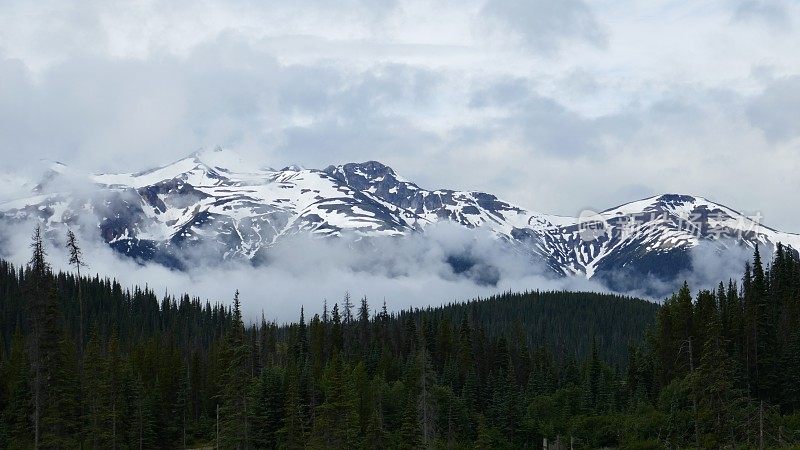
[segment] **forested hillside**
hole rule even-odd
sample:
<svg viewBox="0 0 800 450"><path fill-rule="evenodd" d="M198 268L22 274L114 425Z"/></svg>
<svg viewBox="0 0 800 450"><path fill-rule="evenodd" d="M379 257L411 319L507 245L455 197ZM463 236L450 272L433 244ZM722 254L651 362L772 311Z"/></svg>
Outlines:
<svg viewBox="0 0 800 450"><path fill-rule="evenodd" d="M627 391L633 393L632 402L649 423L645 429L657 430L659 439L664 445L715 448L735 444L753 447L798 445L800 441L800 265L795 252L789 251L779 244L773 260L766 268L756 247L752 263L746 264L741 282L721 282L716 290L700 290L694 298L686 284L659 309L656 324L643 345L631 352L627 380Z"/></svg>
<svg viewBox="0 0 800 450"><path fill-rule="evenodd" d="M75 273L53 273L39 232L34 235L31 262L22 268L0 261L0 448L169 448L215 446L230 448L541 448L543 439L577 448L615 447L646 448L782 445L800 441L800 344L799 269L796 257L780 249L769 269L764 268L757 252L741 283L729 281L714 291L700 291L694 300L687 285L661 307L645 301L604 294L557 292L509 293L490 298L433 308L392 313L363 299L322 306L323 314L307 317L298 305L299 321L288 324L243 320L241 302L268 300L240 298L233 285L231 302L212 303L185 296L160 298L146 288L121 286L113 280L77 275L87 270L76 241L69 239Z"/></svg>

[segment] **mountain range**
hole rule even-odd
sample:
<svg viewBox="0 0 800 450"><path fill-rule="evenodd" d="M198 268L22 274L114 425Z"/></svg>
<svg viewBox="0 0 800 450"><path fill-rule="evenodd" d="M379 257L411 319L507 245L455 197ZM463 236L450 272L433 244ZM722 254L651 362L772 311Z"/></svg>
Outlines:
<svg viewBox="0 0 800 450"><path fill-rule="evenodd" d="M779 242L796 252L800 247L800 235L777 231L728 207L697 196L674 194L657 195L598 212L584 212L578 217L565 217L532 211L510 204L489 193L443 189L427 190L400 176L392 168L374 160L312 169L290 166L282 169L254 168L230 150L218 148L192 154L167 166L136 173L80 176L82 189L68 188L75 176L68 167L56 163L26 197L0 203L0 221L21 221L37 218L51 229L65 225L96 225L98 234L114 250L143 262L155 262L179 269L187 268L184 254L199 246L215 258L248 260L256 264L265 261L270 249L293 236L308 235L324 238L351 237L358 239L402 238L447 221L472 230L487 230L501 244L529 258L532 264L543 264L552 277L579 276L601 280L614 290L636 289L646 277L669 280L692 267L692 252L702 244L719 251L738 246L762 246L774 250ZM473 263L461 255L451 255L455 271Z"/></svg>

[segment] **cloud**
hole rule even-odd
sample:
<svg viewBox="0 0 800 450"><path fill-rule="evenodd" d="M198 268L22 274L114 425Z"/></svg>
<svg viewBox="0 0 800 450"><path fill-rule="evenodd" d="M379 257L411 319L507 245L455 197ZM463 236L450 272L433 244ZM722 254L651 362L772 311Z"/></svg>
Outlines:
<svg viewBox="0 0 800 450"><path fill-rule="evenodd" d="M608 288L599 281L579 277L559 278L530 256L506 247L486 231L466 229L456 224L442 223L429 227L425 233L396 238L361 239L345 236L333 239L299 235L266 251L257 264L241 261L223 261L208 257L215 249L194 247L185 256L196 263L187 271L172 270L155 263L139 263L114 251L99 238L91 221L79 216L73 229L78 234L85 260L90 265L83 273L116 279L125 287L146 285L159 296L165 293L175 296L185 293L206 300L230 303L234 291L240 290L246 318L255 321L264 312L268 318L282 322L296 319L302 305L308 315L321 312L323 300L327 300L330 307L348 292L356 299L366 296L374 310L385 301L391 311L415 307L422 307L492 295L508 291L541 290L562 290L608 292ZM702 244L691 251L692 270L679 274L674 280L646 279L636 284L637 289L621 293L659 301L677 289L685 279L693 289L714 289L720 281L740 278L745 262L752 257L752 249L743 247L722 248L713 244ZM35 223L1 221L0 226L0 257L23 266L29 259L29 239ZM66 229L60 225L47 232L46 248L49 261L55 270L70 270L65 242ZM612 279L616 274L604 274Z"/></svg>
<svg viewBox="0 0 800 450"><path fill-rule="evenodd" d="M564 0L560 1L538 0L531 1L519 0L488 0L480 12L490 24L500 30L509 30L517 36L525 46L534 51L548 54L559 50L567 42L584 42L597 47L604 47L607 42L605 34L588 4L581 0Z"/></svg>
<svg viewBox="0 0 800 450"><path fill-rule="evenodd" d="M136 171L175 160L195 149L221 144L254 156L256 160L277 165L296 162L321 166L367 155L376 160L414 145L413 136L418 136L417 146L428 146L431 134L415 128L405 112L425 108L439 80L434 72L397 64L382 65L361 72L334 67L279 64L274 56L230 35L197 47L185 59L167 55L150 61L85 58L58 64L36 76L17 60L0 60L0 76L5 81L0 89L0 142L8 167L25 168L35 159L66 161L94 171Z"/></svg>
<svg viewBox="0 0 800 450"><path fill-rule="evenodd" d="M487 234L473 232L451 223L431 228L430 233L398 239L382 239L367 241L344 239L323 239L299 236L294 241L270 249L266 259L256 266L243 262L232 261L218 265L202 264L186 272L174 271L154 263L140 264L113 251L99 239L91 226L77 228L88 270L84 272L117 279L125 286L146 285L158 295L187 293L205 299L230 303L235 290L240 290L247 319L256 320L263 310L268 318L286 321L296 319L302 304L308 315L321 311L323 299L327 299L330 307L348 291L356 298L367 296L373 308L378 308L385 299L390 310L441 304L495 294L510 290L542 289L600 290L602 286L584 279L557 279L548 275L546 269L532 262L525 256L505 249ZM29 258L28 238L35 224L0 222L0 256L16 264L24 264ZM55 229L47 234L48 260L56 270L70 270L64 242L65 229ZM470 267L454 268L450 257L461 257Z"/></svg>
<svg viewBox="0 0 800 450"><path fill-rule="evenodd" d="M754 22L761 23L769 27L773 30L786 30L792 25L792 18L788 9L789 5L783 0L745 0L739 2L735 9L733 16L734 20L748 22Z"/></svg>
<svg viewBox="0 0 800 450"><path fill-rule="evenodd" d="M800 110L800 74L788 77L782 78L770 82L761 94L751 99L747 107L747 117L752 124L762 130L767 138L772 142L778 142L795 139L800 136L800 122L795 114Z"/></svg>
<svg viewBox="0 0 800 450"><path fill-rule="evenodd" d="M663 192L689 192L704 195L749 212L761 211L769 225L795 232L800 216L785 193L800 190L797 128L791 121L797 108L794 81L800 72L799 29L790 25L774 34L759 26L771 12L779 25L782 13L793 26L800 15L793 2L736 2L732 3L579 1L523 2L469 0L465 2L357 1L332 3L309 0L298 3L233 1L193 4L186 2L3 2L0 11L0 168L0 201L23 195L41 174L37 159L57 160L92 172L141 170L171 162L201 147L228 146L265 166L282 167L295 162L310 168L351 161L380 160L422 186L487 191L528 209L564 214L603 209L635 198ZM730 20L736 8L741 9L741 19Z"/></svg>
<svg viewBox="0 0 800 450"><path fill-rule="evenodd" d="M691 256L693 270L682 277L695 289L714 289L720 281L726 284L729 279L739 283L744 273L745 263L752 260L753 254L753 248L742 246L732 246L722 249L715 245L709 244L701 244L692 251ZM761 250L766 254L771 254L762 248Z"/></svg>
<svg viewBox="0 0 800 450"><path fill-rule="evenodd" d="M479 88L473 93L469 104L474 109L497 109L496 117L488 122L497 131L504 134L512 133L517 136L529 152L557 155L564 158L589 154L599 150L596 140L599 131L592 120L570 110L557 101L539 94L523 79L506 79L491 83L489 86Z"/></svg>

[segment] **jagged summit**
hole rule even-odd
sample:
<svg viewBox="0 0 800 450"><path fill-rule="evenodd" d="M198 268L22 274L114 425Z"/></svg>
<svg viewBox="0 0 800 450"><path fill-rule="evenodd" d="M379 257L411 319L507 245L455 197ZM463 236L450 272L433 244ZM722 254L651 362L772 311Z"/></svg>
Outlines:
<svg viewBox="0 0 800 450"><path fill-rule="evenodd" d="M631 202L584 217L565 217L534 212L508 203L489 193L441 189L429 190L399 176L392 168L376 160L330 166L322 170L290 166L276 171L244 159L229 149L218 148L198 151L165 166L133 173L86 176L93 189L47 191L40 184L32 196L0 204L0 220L23 220L35 216L52 227L75 222L78 214L94 214L101 237L113 248L135 258L181 267L180 253L201 245L208 254L224 259L243 258L256 261L272 247L294 235L338 236L353 235L364 238L399 237L423 231L435 223L452 222L470 229L488 230L502 244L545 264L557 276L578 275L603 278L619 283L651 276L662 277L673 276L691 265L691 250L706 242L718 247L786 244L793 249L800 249L800 235L778 232L728 207L699 196L669 193Z"/></svg>

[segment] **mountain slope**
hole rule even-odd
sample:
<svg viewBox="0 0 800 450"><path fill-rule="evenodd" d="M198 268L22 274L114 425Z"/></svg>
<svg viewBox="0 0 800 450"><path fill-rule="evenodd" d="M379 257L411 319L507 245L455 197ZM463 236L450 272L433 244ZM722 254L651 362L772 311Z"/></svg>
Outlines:
<svg viewBox="0 0 800 450"><path fill-rule="evenodd" d="M296 234L322 237L353 236L359 239L403 236L425 232L432 224L454 222L469 229L486 230L532 261L543 262L554 275L597 277L618 288L636 288L636 280L646 276L668 279L691 267L691 251L705 242L719 249L740 245L773 247L780 242L799 250L800 236L771 229L727 207L696 196L668 194L632 202L598 213L586 213L575 219L529 211L503 201L488 193L447 190L426 190L399 176L389 167L375 161L329 166L323 170L288 167L283 169L253 168L228 150L198 152L167 166L133 174L106 174L89 176L83 189L61 188L70 184L58 182L69 169L56 164L29 197L0 204L0 219L16 221L37 217L50 227L78 223L82 217L93 217L103 239L117 251L141 260L154 261L174 267L183 267L186 257L195 249L215 258L260 261L265 251Z"/></svg>

